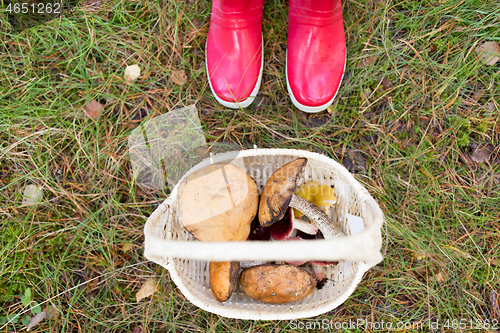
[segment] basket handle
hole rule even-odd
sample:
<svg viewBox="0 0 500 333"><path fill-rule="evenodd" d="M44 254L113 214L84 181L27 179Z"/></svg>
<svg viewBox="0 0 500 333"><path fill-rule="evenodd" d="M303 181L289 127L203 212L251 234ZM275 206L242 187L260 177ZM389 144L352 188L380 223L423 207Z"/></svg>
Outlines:
<svg viewBox="0 0 500 333"><path fill-rule="evenodd" d="M359 234L332 239L295 241L252 241L230 242L210 242L167 240L157 236L145 233L145 257L152 260L171 258L192 259L210 261L248 261L307 260L336 261L340 260L363 261L374 265L383 259L380 251L382 242L380 231L374 233L370 226Z"/></svg>

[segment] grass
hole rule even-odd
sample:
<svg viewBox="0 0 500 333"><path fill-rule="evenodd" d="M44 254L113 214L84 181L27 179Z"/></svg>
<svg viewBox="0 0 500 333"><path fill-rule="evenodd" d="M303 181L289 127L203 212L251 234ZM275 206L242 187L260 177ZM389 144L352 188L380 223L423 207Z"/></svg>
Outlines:
<svg viewBox="0 0 500 333"><path fill-rule="evenodd" d="M287 2L266 1L263 26L265 50L263 83L256 102L244 111L224 109L210 94L204 63L204 46L208 30L210 3L201 1L113 1L80 5L60 18L15 33L3 11L0 17L0 218L0 318L23 312L21 297L29 287L32 300L52 306L57 313L56 319L43 322L33 330L40 332L131 332L141 324L145 331L206 332L266 332L293 331L293 322L248 321L229 319L200 310L184 298L163 268L143 258L143 226L146 219L168 193L143 190L132 182L127 151L127 136L142 122L181 106L196 103L208 141L250 146L303 149L323 153L344 164L364 184L386 213L387 237L384 261L369 271L349 299L337 309L303 322L329 320L340 323L362 319L371 322L405 323L414 331L424 331L430 322L439 321L439 331L461 331L445 325L446 321L465 319L466 332L500 321L499 285L500 221L500 107L499 64L490 67L479 62L474 49L485 41L500 41L500 9L493 1L344 1L344 19L348 52L346 74L331 113L305 114L294 108L286 92L285 69L287 26ZM20 207L24 186L35 183L44 189L44 201L37 206ZM143 282L152 277L162 282L156 298L135 302L135 295ZM138 63L144 73L135 84L126 84L122 76L125 66ZM102 114L96 122L84 115L84 106L94 98L105 106ZM489 161L474 162L474 150L490 145ZM173 84L171 74L182 69L188 78L184 85ZM16 324L0 325L0 333L24 330L20 319ZM365 326L361 331L385 331Z"/></svg>

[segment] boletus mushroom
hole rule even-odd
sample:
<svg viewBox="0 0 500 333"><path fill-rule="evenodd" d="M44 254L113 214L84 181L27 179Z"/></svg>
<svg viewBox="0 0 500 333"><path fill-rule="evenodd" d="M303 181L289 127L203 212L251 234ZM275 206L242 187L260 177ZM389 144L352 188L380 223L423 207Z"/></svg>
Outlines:
<svg viewBox="0 0 500 333"><path fill-rule="evenodd" d="M312 203L305 199L299 196L294 194L299 180L307 163L307 158L299 158L284 165L275 171L267 181L263 190L260 201L258 215L260 224L264 226L270 226L283 218L289 206L301 212L309 218L320 230L323 234L325 238L332 238L346 236L343 232L335 226L324 212Z"/></svg>
<svg viewBox="0 0 500 333"><path fill-rule="evenodd" d="M250 225L257 212L259 191L255 182L242 168L230 163L216 163L200 169L187 176L179 186L179 216L184 227L197 239L201 241L245 241L250 233Z"/></svg>
<svg viewBox="0 0 500 333"><path fill-rule="evenodd" d="M209 271L210 285L212 293L216 299L220 302L224 302L228 300L231 296L234 289L239 276L240 262L210 262L209 267Z"/></svg>
<svg viewBox="0 0 500 333"><path fill-rule="evenodd" d="M287 265L274 265L266 264L245 269L240 276L240 284L244 292L249 296L262 302L278 304L297 301L307 296L313 292L317 283L316 278L306 270L295 266Z"/></svg>

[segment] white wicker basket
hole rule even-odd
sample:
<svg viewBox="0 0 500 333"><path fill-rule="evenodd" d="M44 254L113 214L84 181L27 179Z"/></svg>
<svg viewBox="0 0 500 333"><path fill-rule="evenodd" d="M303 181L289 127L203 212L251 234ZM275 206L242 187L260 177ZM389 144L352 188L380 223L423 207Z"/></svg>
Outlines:
<svg viewBox="0 0 500 333"><path fill-rule="evenodd" d="M382 260L381 247L382 243L381 230L384 220L383 214L378 205L368 192L342 165L323 155L300 150L284 149L253 149L216 155L203 161L187 172L185 176L211 163L230 162L242 167L256 182L261 192L267 179L278 167L299 157L307 158L308 162L300 183L310 180L334 186L338 201L335 207L330 210L330 218L350 236L328 240L316 240L296 242L198 242L181 225L177 211L178 193L178 186L184 178L180 180L173 190L169 198L154 211L147 221L145 227L145 257L168 269L172 279L180 290L192 303L205 310L227 317L243 319L284 320L316 316L331 310L343 303L354 290L367 270ZM302 260L340 260L337 266L328 268L327 275L328 279L325 285L300 301L278 305L262 303L247 296L238 284L229 300L222 303L217 301L212 294L209 286L208 261L259 260ZM351 232L348 216L357 216L362 218L364 230L355 235Z"/></svg>

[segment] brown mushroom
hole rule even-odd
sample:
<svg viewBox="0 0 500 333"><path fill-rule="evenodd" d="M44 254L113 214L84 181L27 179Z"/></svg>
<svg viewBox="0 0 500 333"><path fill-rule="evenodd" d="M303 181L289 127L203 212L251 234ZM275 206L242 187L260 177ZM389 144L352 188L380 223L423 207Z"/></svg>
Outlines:
<svg viewBox="0 0 500 333"><path fill-rule="evenodd" d="M197 239L201 241L241 241L246 240L250 232L250 225L257 212L258 204L258 189L256 183L244 170L233 164L216 163L203 168L192 173L183 180L179 187L179 216L184 227Z"/></svg>
<svg viewBox="0 0 500 333"><path fill-rule="evenodd" d="M265 265L257 266L246 269L240 274L240 284L243 290L248 296L266 303L274 303L278 304L297 301L305 297L313 292L317 283L315 277L306 270L295 266L287 265L271 265L267 264Z"/></svg>
<svg viewBox="0 0 500 333"><path fill-rule="evenodd" d="M289 206L301 212L316 224L326 238L342 237L346 235L341 230L334 226L332 222L324 212L307 200L299 196L294 194L299 180L307 163L307 158L299 158L284 165L275 171L267 181L262 193L259 206L259 221L262 226L270 226L277 221L281 220Z"/></svg>
<svg viewBox="0 0 500 333"><path fill-rule="evenodd" d="M210 284L211 290L214 296L219 302L223 302L228 300L231 296L234 289L239 276L240 262L210 262L209 266L209 270Z"/></svg>

